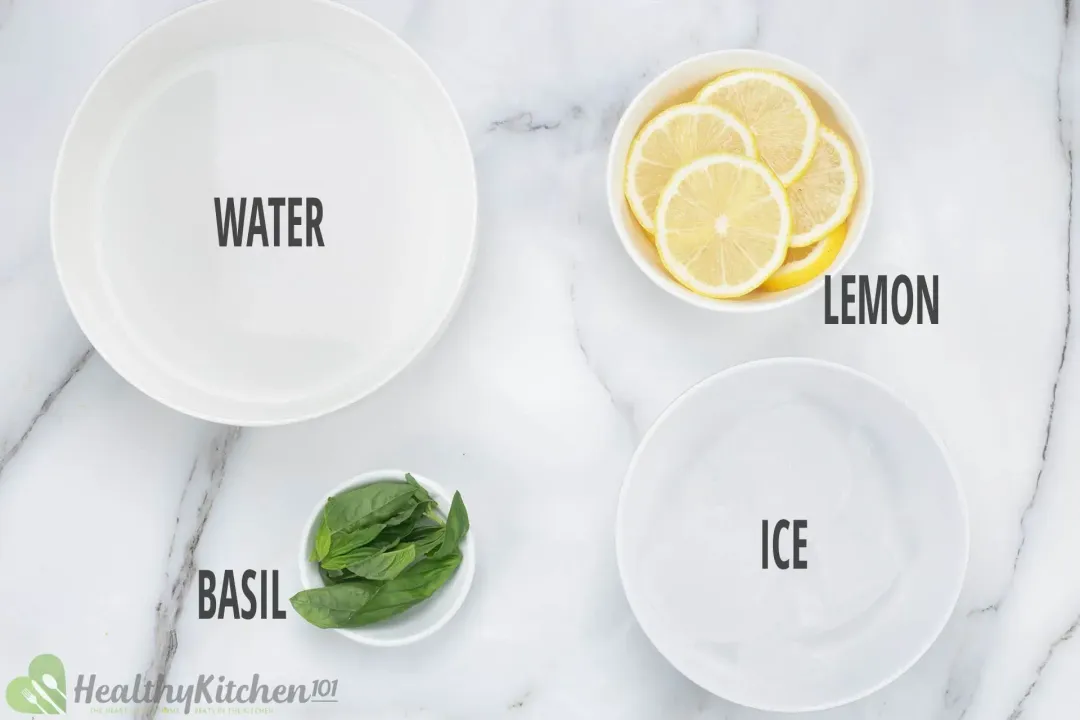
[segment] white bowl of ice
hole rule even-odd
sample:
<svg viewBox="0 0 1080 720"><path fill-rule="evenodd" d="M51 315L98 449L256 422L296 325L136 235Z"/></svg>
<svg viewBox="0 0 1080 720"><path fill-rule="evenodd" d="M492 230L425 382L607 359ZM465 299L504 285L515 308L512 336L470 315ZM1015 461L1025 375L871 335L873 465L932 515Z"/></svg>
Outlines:
<svg viewBox="0 0 1080 720"><path fill-rule="evenodd" d="M810 359L787 358L752 362L715 375L687 391L658 418L635 452L621 492L616 531L619 571L633 612L653 644L678 670L706 690L737 703L764 710L797 712L830 708L859 699L888 684L914 664L936 639L952 612L962 586L968 558L968 523L964 500L943 447L912 410L880 383L847 367Z"/></svg>

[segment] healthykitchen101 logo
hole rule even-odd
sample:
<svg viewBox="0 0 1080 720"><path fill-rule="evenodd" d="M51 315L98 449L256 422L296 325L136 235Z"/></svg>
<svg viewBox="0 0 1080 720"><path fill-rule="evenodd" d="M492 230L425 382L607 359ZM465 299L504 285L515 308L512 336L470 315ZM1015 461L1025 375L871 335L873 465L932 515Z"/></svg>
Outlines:
<svg viewBox="0 0 1080 720"><path fill-rule="evenodd" d="M338 680L316 679L308 683L270 686L260 681L260 677L256 672L249 682L238 683L222 675L200 674L195 682L186 684L167 683L161 674L154 681L136 674L133 682L113 685L98 682L97 674L78 675L70 701L82 705L105 705L107 709L91 708L91 712L115 712L118 706L147 704L160 706L162 714L178 713L189 714L194 710L200 714L232 714L270 711L266 706L279 704L336 703ZM62 662L55 655L45 654L35 657L30 663L27 674L16 678L7 685L6 698L9 707L20 713L43 715L66 715L68 700L65 669Z"/></svg>
<svg viewBox="0 0 1080 720"><path fill-rule="evenodd" d="M8 685L6 691L6 699L9 706L17 712L32 714L65 714L67 702L66 691L66 678L63 663L54 655L45 654L35 657L30 663L27 675L14 678Z"/></svg>

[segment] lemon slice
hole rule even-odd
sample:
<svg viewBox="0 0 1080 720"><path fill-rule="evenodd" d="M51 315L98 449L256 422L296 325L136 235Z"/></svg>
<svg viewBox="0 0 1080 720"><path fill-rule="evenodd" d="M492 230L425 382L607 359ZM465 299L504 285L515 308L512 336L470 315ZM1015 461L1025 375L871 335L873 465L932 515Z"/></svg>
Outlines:
<svg viewBox="0 0 1080 720"><path fill-rule="evenodd" d="M858 184L853 154L850 148L836 133L823 126L819 128L819 142L810 164L802 176L787 188L792 211L793 223L792 247L804 247L816 243L845 221L852 209Z"/></svg>
<svg viewBox="0 0 1080 720"><path fill-rule="evenodd" d="M705 86L697 95L695 101L723 107L737 116L752 132L756 140L760 157L773 171L786 187L800 177L811 161L818 139L819 120L809 99L793 80L776 72L764 70L743 70L722 75Z"/></svg>
<svg viewBox="0 0 1080 720"><path fill-rule="evenodd" d="M677 281L698 294L719 298L731 298L745 295L763 283L782 263L790 241L791 213L784 187L765 165L751 158L729 154L704 156L675 172L661 195L657 209L656 245L662 263Z"/></svg>
<svg viewBox="0 0 1080 720"><path fill-rule="evenodd" d="M749 130L729 112L720 108L692 103L686 103L666 109L646 124L632 143L626 171L625 194L632 211L640 224L649 232L655 232L655 209L661 193L676 170L707 154L729 153L756 157L755 141Z"/></svg>
<svg viewBox="0 0 1080 720"><path fill-rule="evenodd" d="M772 292L782 291L805 284L825 272L832 264L838 255L846 238L847 228L845 223L833 230L822 240L813 246L788 249L785 263L761 285L761 290Z"/></svg>

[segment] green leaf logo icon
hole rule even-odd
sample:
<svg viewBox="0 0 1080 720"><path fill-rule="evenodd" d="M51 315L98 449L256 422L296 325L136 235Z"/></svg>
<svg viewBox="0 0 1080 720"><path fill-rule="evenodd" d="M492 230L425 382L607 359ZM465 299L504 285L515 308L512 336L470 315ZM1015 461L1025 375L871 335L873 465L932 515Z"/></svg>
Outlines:
<svg viewBox="0 0 1080 720"><path fill-rule="evenodd" d="M9 706L17 712L31 714L63 715L66 711L66 677L63 663L54 655L44 654L36 657L31 662L26 676L17 677L8 684L6 691L6 699Z"/></svg>

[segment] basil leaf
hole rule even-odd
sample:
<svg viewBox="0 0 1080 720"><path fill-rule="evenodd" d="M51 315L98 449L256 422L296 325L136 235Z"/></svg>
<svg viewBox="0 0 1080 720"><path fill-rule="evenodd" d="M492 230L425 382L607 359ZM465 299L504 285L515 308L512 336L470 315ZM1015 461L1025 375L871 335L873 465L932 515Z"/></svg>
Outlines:
<svg viewBox="0 0 1080 720"><path fill-rule="evenodd" d="M384 524L415 503L414 489L410 484L394 481L383 481L357 487L330 498L326 503L325 516L328 527L335 534L378 524Z"/></svg>
<svg viewBox="0 0 1080 720"><path fill-rule="evenodd" d="M320 561L324 559L330 551L331 543L331 536L330 529L326 524L325 509L317 532L315 541L309 561Z"/></svg>
<svg viewBox="0 0 1080 720"><path fill-rule="evenodd" d="M397 514L385 521L384 525L389 526L395 526L410 520L413 516L414 512L418 505L415 497L412 497Z"/></svg>
<svg viewBox="0 0 1080 720"><path fill-rule="evenodd" d="M362 580L347 569L337 570L326 570L320 569L325 585L332 585L346 582Z"/></svg>
<svg viewBox="0 0 1080 720"><path fill-rule="evenodd" d="M366 546L380 552L385 552L394 548L401 542L402 538L396 535L392 536L386 535L385 538L382 532L372 543Z"/></svg>
<svg viewBox="0 0 1080 720"><path fill-rule="evenodd" d="M380 553L380 549L368 546L356 548L338 555L332 555L328 557L321 562L321 567L326 570L340 571L356 563L362 562Z"/></svg>
<svg viewBox="0 0 1080 720"><path fill-rule="evenodd" d="M427 599L446 583L460 565L462 558L460 553L456 552L445 557L436 559L425 559L415 563L395 578L384 583L379 591L359 610L349 618L350 628L375 623L400 613ZM340 585L330 589L334 589L360 583L366 581L359 581L346 585Z"/></svg>
<svg viewBox="0 0 1080 720"><path fill-rule="evenodd" d="M416 546L411 544L404 544L392 551L379 553L358 562L349 565L347 570L357 577L371 580L384 581L392 580L403 572L417 557Z"/></svg>
<svg viewBox="0 0 1080 720"><path fill-rule="evenodd" d="M406 483L413 487L416 496L419 502L426 502L434 504L434 500L426 489L418 483L410 473L406 473L405 478Z"/></svg>
<svg viewBox="0 0 1080 720"><path fill-rule="evenodd" d="M418 557L430 555L435 550L439 548L442 544L445 532L444 527L430 526L418 527L406 537L405 540L415 545Z"/></svg>
<svg viewBox="0 0 1080 720"><path fill-rule="evenodd" d="M321 628L349 627L356 626L356 619L373 598L377 596L381 588L380 583L357 580L325 587L301 591L289 599L295 611L311 624Z"/></svg>
<svg viewBox="0 0 1080 720"><path fill-rule="evenodd" d="M372 542L385 527L382 523L369 526L357 528L353 530L332 534L329 551L324 558L340 556L358 548L365 546Z"/></svg>
<svg viewBox="0 0 1080 720"><path fill-rule="evenodd" d="M385 528L370 544L380 546L383 550L395 545L408 535L423 519L426 512L435 505L434 500L429 503L425 501L418 504L414 507L409 518L402 522Z"/></svg>
<svg viewBox="0 0 1080 720"><path fill-rule="evenodd" d="M459 492L455 492L445 524L445 534L442 544L435 553L434 557L443 557L457 551L460 541L469 530L469 518L461 496Z"/></svg>
<svg viewBox="0 0 1080 720"><path fill-rule="evenodd" d="M320 574L323 580L325 586L329 586L358 579L346 569L337 569L327 570L320 567Z"/></svg>

